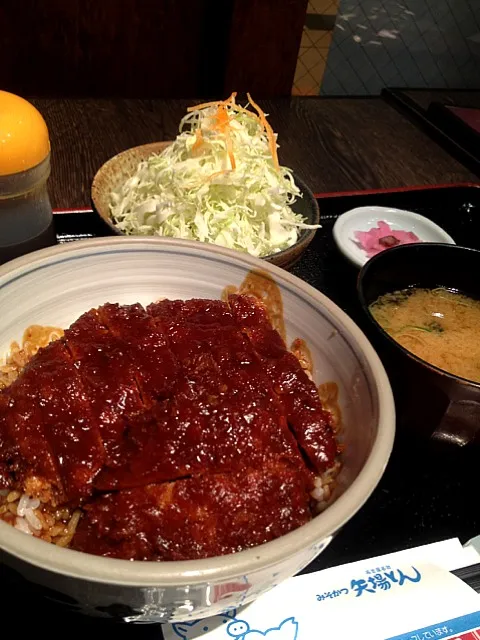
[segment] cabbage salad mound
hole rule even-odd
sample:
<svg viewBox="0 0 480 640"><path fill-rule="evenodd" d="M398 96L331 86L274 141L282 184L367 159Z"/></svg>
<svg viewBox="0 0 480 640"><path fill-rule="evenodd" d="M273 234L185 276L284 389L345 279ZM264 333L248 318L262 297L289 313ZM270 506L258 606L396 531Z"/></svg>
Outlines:
<svg viewBox="0 0 480 640"><path fill-rule="evenodd" d="M226 100L191 106L180 124L180 132L175 141L159 154L155 154L139 164L136 173L117 190L112 193L110 206L112 218L119 230L129 235L149 235L198 240L246 252L257 257L265 257L292 246L298 240L299 230L320 226L306 224L302 216L294 212L291 207L301 194L290 169L279 165L276 136L261 109L248 94L248 103L245 108L236 103L236 92Z"/></svg>

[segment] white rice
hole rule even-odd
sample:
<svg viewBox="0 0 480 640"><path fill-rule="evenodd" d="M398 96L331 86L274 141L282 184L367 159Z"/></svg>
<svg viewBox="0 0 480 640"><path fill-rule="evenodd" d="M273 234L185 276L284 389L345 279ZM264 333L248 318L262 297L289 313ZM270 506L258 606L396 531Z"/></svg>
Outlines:
<svg viewBox="0 0 480 640"><path fill-rule="evenodd" d="M81 511L77 510L72 513L70 509L63 507L55 508L37 498L33 498L27 494L22 494L18 491L9 491L2 490L0 494L0 518L22 532L42 539L60 546L68 546L72 539L81 516Z"/></svg>
<svg viewBox="0 0 480 640"><path fill-rule="evenodd" d="M38 517L35 514L33 510L29 508L25 510L25 519L32 530L36 531L40 531L42 528L42 524Z"/></svg>
<svg viewBox="0 0 480 640"><path fill-rule="evenodd" d="M14 527L18 530L29 535L33 535L33 532L28 523L23 517L19 517L17 516L15 520L15 524Z"/></svg>
<svg viewBox="0 0 480 640"><path fill-rule="evenodd" d="M309 495L317 502L316 509L317 513L322 512L329 504L333 498L336 479L341 468L341 462L338 457L333 466L321 475L315 478L314 483L314 488Z"/></svg>
<svg viewBox="0 0 480 640"><path fill-rule="evenodd" d="M33 513L33 510L38 508L40 505L40 500L38 499L29 498L27 494L23 494L20 499L17 508L17 516L23 517L27 515L27 513Z"/></svg>

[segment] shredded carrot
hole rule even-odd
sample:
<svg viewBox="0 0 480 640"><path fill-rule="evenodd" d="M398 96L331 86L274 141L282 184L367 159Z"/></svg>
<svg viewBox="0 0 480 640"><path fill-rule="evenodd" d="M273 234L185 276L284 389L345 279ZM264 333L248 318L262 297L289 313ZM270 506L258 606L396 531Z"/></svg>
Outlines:
<svg viewBox="0 0 480 640"><path fill-rule="evenodd" d="M268 136L269 144L270 149L274 163L274 165L277 170L279 169L279 165L275 135L271 126L268 122L266 118L265 114L259 106L254 102L249 93L246 94L251 105L255 108Z"/></svg>
<svg viewBox="0 0 480 640"><path fill-rule="evenodd" d="M225 128L229 126L229 120L227 111L224 105L220 104L217 109L215 117L215 128L222 132Z"/></svg>
<svg viewBox="0 0 480 640"><path fill-rule="evenodd" d="M231 104L231 108L236 111L247 114L253 118L263 127L263 124L258 115L258 114L241 106L236 104Z"/></svg>
<svg viewBox="0 0 480 640"><path fill-rule="evenodd" d="M267 135L270 150L275 168L279 170L279 165L275 135L271 126L267 120L265 114L261 108L254 102L249 93L247 94L250 105L255 109L256 113L236 104L236 100L237 92L233 92L226 100L208 102L193 106L186 110L190 112L210 107L217 107L217 111L214 117L214 123L212 128L224 135L226 147L232 170L236 170L236 163L233 151L233 146L230 131L230 119L227 107L236 111L246 113L255 118L264 129ZM196 134L197 138L192 148L193 152L200 147L203 142L203 135L197 130Z"/></svg>
<svg viewBox="0 0 480 640"><path fill-rule="evenodd" d="M232 94L225 100L220 104L227 105L234 105L237 93L238 92L232 92Z"/></svg>
<svg viewBox="0 0 480 640"><path fill-rule="evenodd" d="M218 107L217 112L215 118L215 127L224 135L227 151L228 156L230 160L231 168L233 171L236 167L236 164L233 152L233 146L230 134L230 120L225 104L221 103Z"/></svg>
<svg viewBox="0 0 480 640"><path fill-rule="evenodd" d="M217 106L222 103L220 102L222 101L215 101L211 102L208 102L197 105L192 106L187 108L187 112L190 112L202 109L209 107Z"/></svg>
<svg viewBox="0 0 480 640"><path fill-rule="evenodd" d="M197 129L195 132L196 139L192 147L192 152L194 152L202 146L204 141L201 129Z"/></svg>
<svg viewBox="0 0 480 640"><path fill-rule="evenodd" d="M226 100L222 101L216 101L208 102L193 106L187 108L187 112L191 112L197 110L215 106L231 104L235 104L235 99L238 92L233 92Z"/></svg>
<svg viewBox="0 0 480 640"><path fill-rule="evenodd" d="M236 98L237 92L234 92L229 98L223 101L216 101L208 102L201 104L193 106L187 108L187 112L190 112L210 107L218 107L222 105L228 106L236 111L245 113L256 119L263 127L264 125L260 117L256 113L236 104Z"/></svg>

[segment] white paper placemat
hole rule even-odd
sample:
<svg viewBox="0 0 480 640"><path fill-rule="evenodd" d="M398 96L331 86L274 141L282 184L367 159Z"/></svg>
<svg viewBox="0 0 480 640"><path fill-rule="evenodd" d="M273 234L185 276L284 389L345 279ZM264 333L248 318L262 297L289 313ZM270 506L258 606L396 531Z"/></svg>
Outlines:
<svg viewBox="0 0 480 640"><path fill-rule="evenodd" d="M164 626L165 640L189 640L199 638L206 640L305 640L354 638L358 640L428 640L454 638L476 638L480 640L480 635L460 635L480 625L480 596L449 571L480 561L478 553L473 548L463 549L458 539L444 541L289 579L254 602L243 607L208 619Z"/></svg>

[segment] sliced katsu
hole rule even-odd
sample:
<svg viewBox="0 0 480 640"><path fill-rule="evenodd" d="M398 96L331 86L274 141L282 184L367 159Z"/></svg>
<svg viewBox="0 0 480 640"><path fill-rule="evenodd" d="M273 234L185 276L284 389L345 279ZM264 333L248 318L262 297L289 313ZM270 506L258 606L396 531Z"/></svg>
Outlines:
<svg viewBox="0 0 480 640"><path fill-rule="evenodd" d="M169 346L168 337L156 327L154 321L141 305L137 304L131 305L106 304L98 309L98 317L116 340L121 341L123 350L133 364L136 383L143 403L147 407L151 407L156 401L171 397L178 374L178 364Z"/></svg>
<svg viewBox="0 0 480 640"><path fill-rule="evenodd" d="M17 445L17 455L10 458L9 462L17 489L21 484L26 489L35 485L40 495L50 492L52 501L56 503L82 500L93 492L93 479L104 464L104 449L97 420L92 410L85 387L63 342L59 339L41 350L26 366L23 373L12 385L0 393L0 424L6 424L6 433Z"/></svg>
<svg viewBox="0 0 480 640"><path fill-rule="evenodd" d="M312 517L312 492L315 477L333 465L337 451L328 413L323 410L316 389L293 354L289 353L281 336L272 327L263 304L250 296L230 295L227 302L216 300L160 301L149 306L108 304L83 314L60 338L37 352L12 384L0 392L0 487L22 492L55 506L81 507L84 513L72 543L75 549L107 556L139 560L173 560L209 557L233 552L271 540L303 524Z"/></svg>
<svg viewBox="0 0 480 640"><path fill-rule="evenodd" d="M186 302L165 301L149 306L148 311L160 333L168 336L170 349L176 358L178 374L171 397L155 407L131 425L123 444L122 457L125 463L117 469L104 468L96 483L97 488L103 490L130 488L148 483L165 481L185 476L240 469L248 462L260 465L269 458L282 457L303 465L297 444L288 427L284 410L249 343L238 329L227 306L219 301L212 301L206 309L205 301L194 300Z"/></svg>
<svg viewBox="0 0 480 640"><path fill-rule="evenodd" d="M36 496L41 496L46 499L61 502L66 498L63 488L63 484L54 454L46 438L40 406L38 404L35 391L29 383L29 377L27 373L20 379L15 381L7 391L0 392L0 489L23 489Z"/></svg>
<svg viewBox="0 0 480 640"><path fill-rule="evenodd" d="M287 350L286 346L278 332L271 325L265 307L253 296L231 295L228 300L229 306L236 321L248 337L250 342L263 363L263 369L273 385L285 409L288 420L301 448L315 471L321 473L333 465L337 452L337 446L331 425L331 417L323 408L316 387L302 368L297 358Z"/></svg>
<svg viewBox="0 0 480 640"><path fill-rule="evenodd" d="M279 462L269 462L260 469L248 468L232 474L211 474L197 478L184 479L169 483L148 486L103 495L85 507L85 515L78 528L72 546L79 551L111 557L133 560L179 560L205 558L237 552L243 549L270 541L298 527L311 519L308 478L290 465Z"/></svg>

